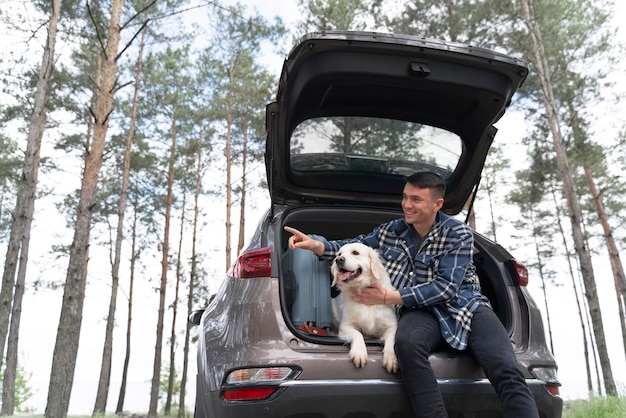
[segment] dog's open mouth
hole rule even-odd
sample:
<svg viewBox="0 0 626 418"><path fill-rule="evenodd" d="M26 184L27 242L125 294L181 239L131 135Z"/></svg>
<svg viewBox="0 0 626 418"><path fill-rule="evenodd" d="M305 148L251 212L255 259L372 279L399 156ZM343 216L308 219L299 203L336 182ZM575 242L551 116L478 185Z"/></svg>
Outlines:
<svg viewBox="0 0 626 418"><path fill-rule="evenodd" d="M361 267L356 270L350 271L343 269L339 269L339 272L338 279L343 282L348 282L354 279L359 276L362 272L362 271Z"/></svg>

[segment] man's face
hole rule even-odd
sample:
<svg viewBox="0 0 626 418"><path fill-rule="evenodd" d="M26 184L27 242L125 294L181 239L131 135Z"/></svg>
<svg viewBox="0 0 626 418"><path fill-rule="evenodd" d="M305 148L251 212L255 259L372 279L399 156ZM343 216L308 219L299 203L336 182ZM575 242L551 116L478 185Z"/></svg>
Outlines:
<svg viewBox="0 0 626 418"><path fill-rule="evenodd" d="M427 188L419 188L407 183L404 188L401 207L402 206L406 222L414 225L418 232L422 235L429 230L435 220L437 212L443 204L443 199L434 197L431 189Z"/></svg>

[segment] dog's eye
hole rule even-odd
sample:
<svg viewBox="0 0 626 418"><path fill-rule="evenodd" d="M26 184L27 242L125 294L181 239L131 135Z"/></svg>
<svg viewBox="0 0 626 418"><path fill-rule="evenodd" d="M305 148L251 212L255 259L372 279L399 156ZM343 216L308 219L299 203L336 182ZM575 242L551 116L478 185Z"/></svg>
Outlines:
<svg viewBox="0 0 626 418"><path fill-rule="evenodd" d="M359 252L355 250L351 253L354 255L359 255Z"/></svg>

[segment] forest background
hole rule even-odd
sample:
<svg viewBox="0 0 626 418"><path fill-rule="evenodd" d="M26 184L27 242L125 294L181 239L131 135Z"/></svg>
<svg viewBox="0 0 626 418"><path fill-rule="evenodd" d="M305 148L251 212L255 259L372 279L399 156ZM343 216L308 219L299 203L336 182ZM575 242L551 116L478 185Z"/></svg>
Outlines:
<svg viewBox="0 0 626 418"><path fill-rule="evenodd" d="M53 354L80 329L66 409L71 415L116 410L137 411L153 410L159 394L159 411L183 402L187 409L193 409L195 365L194 329L186 327L187 310L203 307L220 286L226 271L269 202L262 159L264 107L273 97L283 58L296 38L312 29L363 29L418 34L495 48L529 61L532 73L502 121L486 166L475 209L475 228L511 251L531 269L529 289L544 315L547 335L560 367L561 394L569 399L607 393L607 370L622 396L626 382L626 354L623 304L625 294L608 260L625 249L624 207L626 62L623 47L626 35L619 25L626 17L626 5L607 1L468 1L432 2L357 0L274 1L63 1L59 14L59 25L46 103L47 117L41 140L41 160L20 313L17 371L23 390L18 410L43 413L55 374ZM7 254L18 186L32 125L28 125L36 103L36 84L55 2L4 0L0 5L0 124L0 254ZM86 232L79 222L89 154L93 156L98 120L97 91L107 77L105 48L115 40L107 26L119 5L123 27L115 59L112 111L108 114L94 205L89 206L88 250L78 276L84 285L79 327L60 328L77 233ZM583 217L585 244L590 251L610 370L595 349L596 339L582 277L585 268L575 254L576 238L568 219L569 202L557 168L558 151L551 145L555 130L541 94L546 90L540 81L546 70L558 104L556 113ZM117 239L125 150L131 139L127 203L121 241ZM608 249L595 202L603 201L617 251ZM547 68L537 59L528 27L540 27ZM590 160L599 191L593 198L584 173ZM102 363L110 355L110 379L102 385ZM9 363L9 343L2 352L3 367ZM533 6L530 25L523 4ZM184 396L179 398L185 375Z"/></svg>

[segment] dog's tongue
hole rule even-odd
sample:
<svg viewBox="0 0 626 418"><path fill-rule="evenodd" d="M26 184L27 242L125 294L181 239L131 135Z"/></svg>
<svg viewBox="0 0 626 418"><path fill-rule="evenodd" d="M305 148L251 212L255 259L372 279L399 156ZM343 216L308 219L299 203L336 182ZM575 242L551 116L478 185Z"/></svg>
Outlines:
<svg viewBox="0 0 626 418"><path fill-rule="evenodd" d="M350 279L352 276L354 272L348 271L343 271L338 277L340 281L344 281Z"/></svg>

